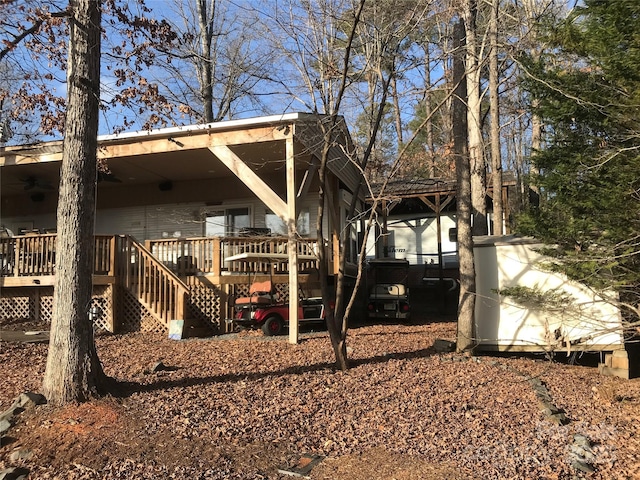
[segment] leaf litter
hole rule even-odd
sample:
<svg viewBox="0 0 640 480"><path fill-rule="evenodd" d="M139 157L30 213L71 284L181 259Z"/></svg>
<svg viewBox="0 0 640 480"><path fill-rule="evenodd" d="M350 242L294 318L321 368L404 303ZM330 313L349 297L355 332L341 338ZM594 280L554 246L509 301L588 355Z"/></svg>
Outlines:
<svg viewBox="0 0 640 480"><path fill-rule="evenodd" d="M435 339L455 339L455 323L443 322L420 325L370 325L349 330L352 369L336 372L327 332L304 334L299 345L288 344L286 336L273 339L252 335L176 341L152 334L105 335L96 338L98 353L107 374L118 381L118 390L104 398L56 409L45 406L23 412L0 444L0 469L19 467L30 470L29 478L54 479L170 478L175 479L291 479L281 472L284 466L297 464L304 453L324 458L308 474L311 479L505 479L640 478L640 381L602 377L594 366L580 366L528 356L472 356L435 352ZM39 390L44 372L47 344L4 343L0 343L0 408L5 411L21 392ZM570 422L559 426L546 420L528 377L543 381L554 403L565 412ZM593 473L575 469L576 434L589 439ZM17 456L16 451L29 451L32 455Z"/></svg>

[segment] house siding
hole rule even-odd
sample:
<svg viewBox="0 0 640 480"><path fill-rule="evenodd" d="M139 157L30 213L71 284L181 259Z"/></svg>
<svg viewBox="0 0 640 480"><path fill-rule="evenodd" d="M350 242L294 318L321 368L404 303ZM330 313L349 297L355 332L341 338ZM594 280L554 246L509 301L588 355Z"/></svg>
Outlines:
<svg viewBox="0 0 640 480"><path fill-rule="evenodd" d="M1 222L3 227L5 227L12 231L15 235L19 234L21 229L35 229L51 231L55 230L56 222L56 213L44 214L30 215L18 217L6 217L2 216Z"/></svg>
<svg viewBox="0 0 640 480"><path fill-rule="evenodd" d="M253 227L264 228L265 224L266 206L261 203L254 203L251 198L243 201L236 201L232 203L213 206L207 206L203 203L177 204L129 207L123 208L102 210L98 212L96 222L96 234L129 234L141 241L152 239L179 237L183 238L204 236L204 217L207 211L221 210L226 208L249 207L251 214ZM309 236L315 236L315 229L317 214L316 202L311 198L301 202L301 208L309 212Z"/></svg>
<svg viewBox="0 0 640 480"><path fill-rule="evenodd" d="M173 205L141 206L101 210L97 212L96 223L96 234L128 234L141 241L166 237L190 237L202 235L202 222L194 215L194 211L198 214L202 205L197 204L181 205Z"/></svg>
<svg viewBox="0 0 640 480"><path fill-rule="evenodd" d="M212 211L246 206L250 208L252 219L252 226L259 228L264 228L267 209L265 205L252 199L235 200L231 203L212 206L208 206L203 203L173 204L123 207L119 208L103 209L96 211L96 222L95 233L99 235L114 235L125 234L133 236L140 241L170 237L195 237L204 236L204 217L207 211ZM56 213L19 217L2 217L2 225L9 229L17 236L21 228L45 230L55 230L56 220ZM312 196L301 202L300 208L309 214L309 231L301 236L314 237L316 233L317 203Z"/></svg>

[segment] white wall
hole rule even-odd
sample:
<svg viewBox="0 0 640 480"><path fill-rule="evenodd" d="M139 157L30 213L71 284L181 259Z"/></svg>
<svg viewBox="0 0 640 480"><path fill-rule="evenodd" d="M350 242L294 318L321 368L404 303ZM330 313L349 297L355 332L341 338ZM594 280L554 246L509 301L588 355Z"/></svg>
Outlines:
<svg viewBox="0 0 640 480"><path fill-rule="evenodd" d="M264 227L266 208L262 203L253 199L245 199L208 207L202 203L176 204L132 207L102 210L98 211L96 222L96 234L130 234L140 241L170 237L196 237L205 236L204 219L207 211L214 211L232 208L249 207L252 227ZM310 201L304 201L301 206L309 212L309 222L310 236L315 236L315 220L317 216L317 209L313 207Z"/></svg>
<svg viewBox="0 0 640 480"><path fill-rule="evenodd" d="M437 222L435 217L418 218L414 215L402 215L387 218L388 235L387 239L388 251L388 257L408 260L410 264L415 265L430 264L428 263L438 264ZM445 267L452 267L457 265L456 243L449 240L449 230L457 227L454 214L441 215L441 240L443 255L443 263ZM379 259L384 256L383 248L384 240L381 236L376 237L373 229L367 240L367 258L374 258L377 246Z"/></svg>
<svg viewBox="0 0 640 480"><path fill-rule="evenodd" d="M545 271L542 264L546 259L535 251L539 244L514 237L476 237L474 251L477 285L477 293L475 314L476 334L481 346L498 346L502 350L516 349L520 350L541 351L557 349L578 349L611 350L620 347L623 343L620 311L584 285L570 280L562 274ZM525 305L510 296L499 295L499 290L519 286L569 295L572 300L566 302L562 309L546 310L536 305ZM576 344L567 347L566 341Z"/></svg>

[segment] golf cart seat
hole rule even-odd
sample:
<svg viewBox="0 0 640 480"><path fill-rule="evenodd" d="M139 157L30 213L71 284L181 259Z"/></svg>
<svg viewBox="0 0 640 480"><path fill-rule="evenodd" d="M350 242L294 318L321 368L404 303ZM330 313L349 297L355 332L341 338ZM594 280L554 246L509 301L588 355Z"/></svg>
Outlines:
<svg viewBox="0 0 640 480"><path fill-rule="evenodd" d="M250 287L249 296L237 298L235 301L235 305L247 305L251 304L262 305L269 305L275 303L273 283L269 280L268 280L261 282L254 282Z"/></svg>
<svg viewBox="0 0 640 480"><path fill-rule="evenodd" d="M372 295L378 296L385 295L398 296L402 296L407 295L406 289L405 285L401 284L379 284L374 286L372 290Z"/></svg>

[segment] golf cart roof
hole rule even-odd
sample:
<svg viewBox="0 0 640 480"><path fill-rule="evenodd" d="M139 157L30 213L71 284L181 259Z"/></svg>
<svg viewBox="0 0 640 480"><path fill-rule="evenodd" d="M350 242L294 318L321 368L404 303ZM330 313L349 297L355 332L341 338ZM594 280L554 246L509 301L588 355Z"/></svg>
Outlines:
<svg viewBox="0 0 640 480"><path fill-rule="evenodd" d="M409 267L409 261L405 259L399 259L385 258L383 259L372 259L368 261L370 266L381 267L389 266L390 267Z"/></svg>

